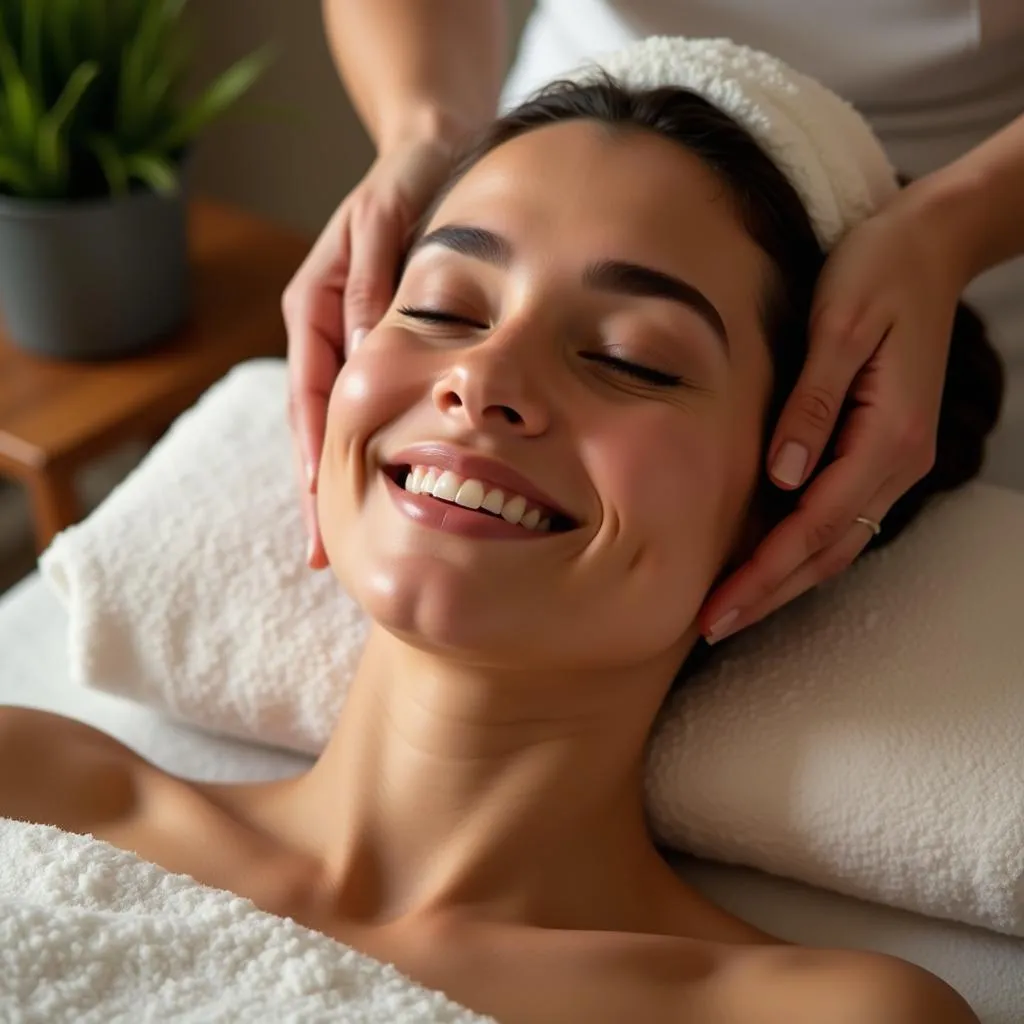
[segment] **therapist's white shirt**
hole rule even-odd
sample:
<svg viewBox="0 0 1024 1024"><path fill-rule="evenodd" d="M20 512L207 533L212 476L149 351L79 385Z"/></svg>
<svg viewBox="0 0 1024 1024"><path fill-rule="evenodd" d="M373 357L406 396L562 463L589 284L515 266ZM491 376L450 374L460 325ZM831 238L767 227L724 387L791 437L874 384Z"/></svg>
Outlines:
<svg viewBox="0 0 1024 1024"><path fill-rule="evenodd" d="M540 0L527 26L502 98L506 109L563 71L647 35L724 36L768 52L826 84L854 104L866 116L885 145L896 168L918 177L957 158L1024 111L1024 0L617 0ZM1023 256L980 276L966 294L985 319L992 339L1006 362L1008 391L1000 426L991 440L983 478L1024 490L1024 260Z"/></svg>

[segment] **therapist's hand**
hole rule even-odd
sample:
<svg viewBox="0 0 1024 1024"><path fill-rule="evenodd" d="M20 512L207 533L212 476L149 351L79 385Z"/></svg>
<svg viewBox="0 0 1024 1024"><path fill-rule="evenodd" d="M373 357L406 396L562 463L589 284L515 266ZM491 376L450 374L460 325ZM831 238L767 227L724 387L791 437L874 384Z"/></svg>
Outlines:
<svg viewBox="0 0 1024 1024"><path fill-rule="evenodd" d="M849 403L833 458L801 496L797 509L767 535L750 559L714 591L699 616L702 632L712 643L750 624L847 567L872 538L871 530L854 519L862 515L882 524L890 507L933 466L940 405L956 306L968 276L948 232L912 185L874 216L857 226L831 253L819 282L812 309L808 360L785 407L768 450L768 472L776 486L793 490L807 481L831 436L843 403Z"/></svg>
<svg viewBox="0 0 1024 1024"><path fill-rule="evenodd" d="M396 273L408 234L448 174L452 161L452 146L441 140L412 138L381 154L356 188L341 203L284 293L282 304L288 339L289 389L289 418L300 483L300 498L309 541L306 561L315 569L328 564L316 520L315 488L324 436L328 398L344 358L383 315L392 299Z"/></svg>

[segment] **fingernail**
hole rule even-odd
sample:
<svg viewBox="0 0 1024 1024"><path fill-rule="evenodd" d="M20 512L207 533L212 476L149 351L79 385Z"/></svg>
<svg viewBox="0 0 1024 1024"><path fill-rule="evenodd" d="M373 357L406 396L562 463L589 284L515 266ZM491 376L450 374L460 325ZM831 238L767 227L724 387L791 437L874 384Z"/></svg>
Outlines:
<svg viewBox="0 0 1024 1024"><path fill-rule="evenodd" d="M309 538L307 542L306 557L307 565L312 566L315 549L315 544L313 539Z"/></svg>
<svg viewBox="0 0 1024 1024"><path fill-rule="evenodd" d="M723 615L711 625L705 638L706 642L711 646L723 639L730 634L730 628L736 621L739 615L739 609L733 609Z"/></svg>
<svg viewBox="0 0 1024 1024"><path fill-rule="evenodd" d="M350 336L349 349L350 354L354 353L361 344L368 332L365 328L358 328L353 330Z"/></svg>
<svg viewBox="0 0 1024 1024"><path fill-rule="evenodd" d="M781 448L772 467L772 474L775 479L789 486L797 486L802 482L809 456L807 448L796 442L788 441Z"/></svg>
<svg viewBox="0 0 1024 1024"><path fill-rule="evenodd" d="M308 488L311 492L315 489L317 474L317 470L316 463L312 460L308 460L305 467L306 471Z"/></svg>

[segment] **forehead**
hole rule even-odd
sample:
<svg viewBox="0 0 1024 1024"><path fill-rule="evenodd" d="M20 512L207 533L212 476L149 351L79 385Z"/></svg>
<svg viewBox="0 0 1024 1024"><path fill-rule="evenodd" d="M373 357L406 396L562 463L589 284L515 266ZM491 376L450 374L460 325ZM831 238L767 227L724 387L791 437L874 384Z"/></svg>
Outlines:
<svg viewBox="0 0 1024 1024"><path fill-rule="evenodd" d="M615 258L658 266L667 271L718 282L732 300L756 298L769 276L767 258L745 230L729 188L702 160L679 144L647 130L576 120L531 130L497 147L477 162L451 190L432 215L428 230L450 222L469 223L495 230L511 239L518 253L545 254L549 261Z"/></svg>

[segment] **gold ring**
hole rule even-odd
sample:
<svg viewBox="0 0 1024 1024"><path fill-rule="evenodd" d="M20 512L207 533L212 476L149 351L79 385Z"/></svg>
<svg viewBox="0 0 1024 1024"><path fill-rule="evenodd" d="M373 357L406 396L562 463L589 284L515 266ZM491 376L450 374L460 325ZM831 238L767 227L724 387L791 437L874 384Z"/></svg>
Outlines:
<svg viewBox="0 0 1024 1024"><path fill-rule="evenodd" d="M857 516L854 521L867 527L872 531L873 535L878 536L881 532L881 524L864 516Z"/></svg>

